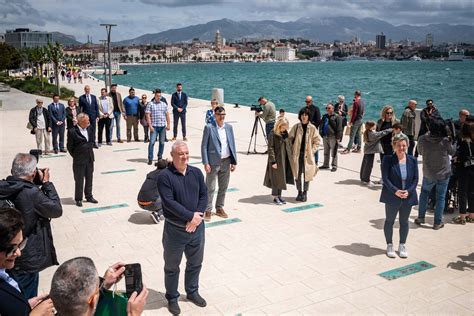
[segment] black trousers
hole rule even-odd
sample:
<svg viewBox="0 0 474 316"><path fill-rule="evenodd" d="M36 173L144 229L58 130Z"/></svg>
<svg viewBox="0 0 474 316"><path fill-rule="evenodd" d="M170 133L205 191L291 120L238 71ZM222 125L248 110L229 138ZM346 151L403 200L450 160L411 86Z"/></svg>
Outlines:
<svg viewBox="0 0 474 316"><path fill-rule="evenodd" d="M177 137L178 125L178 121L181 120L182 132L182 136L185 137L186 137L186 112L180 112L173 110L173 137Z"/></svg>
<svg viewBox="0 0 474 316"><path fill-rule="evenodd" d="M95 118L90 117L90 126L92 130L93 138L94 138L93 140L95 144L96 141L96 134L97 126L96 122L97 124L97 119Z"/></svg>
<svg viewBox="0 0 474 316"><path fill-rule="evenodd" d="M399 217L399 227L400 225L399 234L399 242L404 244L406 242L409 230L409 218L412 206L407 206L403 204L398 205L392 204L385 204L386 218L384 224L384 233L387 244L393 244L392 238L393 234L393 226L398 213Z"/></svg>
<svg viewBox="0 0 474 316"><path fill-rule="evenodd" d="M109 118L100 118L98 124L98 143L102 143L103 135L103 130L105 126L106 142L109 143L111 142L111 132L110 128L111 124L111 119Z"/></svg>
<svg viewBox="0 0 474 316"><path fill-rule="evenodd" d="M65 128L65 124L59 125L53 124L52 127L52 137L53 149L56 150L64 150L64 146ZM58 146L58 134L59 136L59 149Z"/></svg>
<svg viewBox="0 0 474 316"><path fill-rule="evenodd" d="M163 232L163 240L162 238L163 247L165 282L166 293L165 296L168 301L176 301L179 297L178 286L180 270L180 265L183 253L186 255L185 285L185 290L188 296L198 291L199 285L199 277L203 261L205 240L205 228L203 222L199 225L194 233L190 233L186 232L184 227L180 227L165 221Z"/></svg>
<svg viewBox="0 0 474 316"><path fill-rule="evenodd" d="M300 152L299 158L299 162L298 173L296 177L296 186L298 191L303 191L305 192L309 190L309 181L306 181L304 174L305 174L305 160L304 153Z"/></svg>
<svg viewBox="0 0 474 316"><path fill-rule="evenodd" d="M373 166L374 158L375 154L364 154L360 172L360 180L364 182L369 182Z"/></svg>
<svg viewBox="0 0 474 316"><path fill-rule="evenodd" d="M409 146L407 152L407 154L413 156L414 152L415 143L414 136L408 135L407 136L409 140Z"/></svg>
<svg viewBox="0 0 474 316"><path fill-rule="evenodd" d="M83 162L79 163L73 161L73 169L75 184L75 201L82 201L83 197L83 190L85 195L86 199L93 197L92 192L93 173L94 169L93 161L91 161L84 163ZM85 187L84 184L84 179L85 181Z"/></svg>
<svg viewBox="0 0 474 316"><path fill-rule="evenodd" d="M459 172L458 173L458 188L459 206L459 210L460 214L474 213L474 167L467 168L458 168Z"/></svg>

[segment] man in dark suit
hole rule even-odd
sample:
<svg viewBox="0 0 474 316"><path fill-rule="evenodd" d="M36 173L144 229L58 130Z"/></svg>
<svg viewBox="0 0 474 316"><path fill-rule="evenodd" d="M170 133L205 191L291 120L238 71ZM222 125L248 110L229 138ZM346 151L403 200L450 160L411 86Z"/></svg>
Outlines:
<svg viewBox="0 0 474 316"><path fill-rule="evenodd" d="M175 141L177 136L178 122L180 118L181 120L182 132L183 140L187 142L186 133L186 110L188 102L188 98L186 94L182 90L182 84L178 83L176 86L176 92L172 94L171 104L173 108L173 141Z"/></svg>
<svg viewBox="0 0 474 316"><path fill-rule="evenodd" d="M65 108L64 104L60 103L58 94L53 94L53 101L48 107L48 111L50 115L52 123L52 138L53 148L56 155L60 149L61 152L66 152L64 145L65 126L66 114ZM59 148L58 147L58 134L59 136Z"/></svg>
<svg viewBox="0 0 474 316"><path fill-rule="evenodd" d="M73 169L75 184L75 199L77 207L82 207L83 189L87 202L98 203L98 201L93 198L92 191L92 187L94 163L94 155L93 151L94 143L94 133L90 123L89 116L84 113L80 113L77 118L78 122L76 126L68 130L67 148L73 159ZM85 188L84 185L84 178L85 180Z"/></svg>
<svg viewBox="0 0 474 316"><path fill-rule="evenodd" d="M216 121L216 125L211 124L207 124L204 129L201 147L201 152L202 160L206 174L206 184L208 188L208 202L205 214L204 221L210 221L214 194L217 180L219 186L216 201L216 215L224 218L228 217L224 209L225 197L230 177L230 173L235 170L237 162L237 155L234 136L232 126L224 122L226 113L224 107L219 106L214 109L214 114Z"/></svg>
<svg viewBox="0 0 474 316"><path fill-rule="evenodd" d="M86 85L84 88L85 94L80 96L79 101L79 106L82 112L88 114L90 121L90 126L92 130L92 140L94 148L99 148L95 140L96 134L96 124L99 119L99 111L98 104L96 96L90 93L90 86Z"/></svg>

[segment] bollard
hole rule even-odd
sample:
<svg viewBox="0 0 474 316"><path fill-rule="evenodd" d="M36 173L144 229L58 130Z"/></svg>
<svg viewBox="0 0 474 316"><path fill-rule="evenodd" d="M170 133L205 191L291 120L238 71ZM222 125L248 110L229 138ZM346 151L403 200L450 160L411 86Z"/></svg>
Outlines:
<svg viewBox="0 0 474 316"><path fill-rule="evenodd" d="M224 90L221 88L213 88L212 91L211 100L214 99L216 99L219 105L222 106L224 105Z"/></svg>

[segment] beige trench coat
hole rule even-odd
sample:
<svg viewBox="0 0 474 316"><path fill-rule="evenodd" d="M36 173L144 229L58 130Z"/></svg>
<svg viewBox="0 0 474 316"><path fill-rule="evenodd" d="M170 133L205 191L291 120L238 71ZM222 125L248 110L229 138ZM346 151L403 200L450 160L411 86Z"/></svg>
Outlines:
<svg viewBox="0 0 474 316"><path fill-rule="evenodd" d="M321 143L321 139L318 131L316 127L312 124L308 123L306 134L305 163L305 181L312 181L314 177L317 173L319 169L315 162L315 153L318 149ZM301 144L302 140L303 132L302 124L299 123L293 126L289 134L289 139L290 143L293 143L293 147L292 156L290 162L292 171L294 176L297 177L299 168L299 157Z"/></svg>

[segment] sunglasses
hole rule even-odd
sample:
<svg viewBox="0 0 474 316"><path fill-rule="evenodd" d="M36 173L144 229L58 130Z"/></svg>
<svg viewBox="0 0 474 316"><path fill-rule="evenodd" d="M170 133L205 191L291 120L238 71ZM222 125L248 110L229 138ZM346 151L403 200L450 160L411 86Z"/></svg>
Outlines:
<svg viewBox="0 0 474 316"><path fill-rule="evenodd" d="M384 114L388 115L392 115L394 113L392 112L387 112Z"/></svg>
<svg viewBox="0 0 474 316"><path fill-rule="evenodd" d="M5 247L3 251L6 253L6 257L10 257L11 256L19 249L21 252L26 246L28 238L24 238L19 244L15 245L10 245L6 247Z"/></svg>
<svg viewBox="0 0 474 316"><path fill-rule="evenodd" d="M226 116L226 114L224 113L216 113L216 115L222 116Z"/></svg>
<svg viewBox="0 0 474 316"><path fill-rule="evenodd" d="M311 103L313 101L306 100L305 103Z"/></svg>

